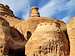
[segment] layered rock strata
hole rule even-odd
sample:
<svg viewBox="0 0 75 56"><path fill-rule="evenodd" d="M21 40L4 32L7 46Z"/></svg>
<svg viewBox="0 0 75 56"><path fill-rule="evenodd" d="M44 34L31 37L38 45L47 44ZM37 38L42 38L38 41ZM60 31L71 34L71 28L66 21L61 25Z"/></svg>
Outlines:
<svg viewBox="0 0 75 56"><path fill-rule="evenodd" d="M25 46L26 50L25 51L27 56L69 56L70 54L70 45L69 40L67 36L64 31L64 29L63 31L60 27L60 24L57 22L50 20L49 22L45 22L38 24L37 28L36 29L33 33L31 37Z"/></svg>

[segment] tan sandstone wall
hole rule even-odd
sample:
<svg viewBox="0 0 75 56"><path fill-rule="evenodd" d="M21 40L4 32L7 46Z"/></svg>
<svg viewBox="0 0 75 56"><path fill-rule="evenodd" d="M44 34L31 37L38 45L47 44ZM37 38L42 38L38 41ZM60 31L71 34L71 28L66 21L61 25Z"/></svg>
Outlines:
<svg viewBox="0 0 75 56"><path fill-rule="evenodd" d="M73 16L67 25L67 32L69 37L70 43L70 56L75 56L75 17L74 18Z"/></svg>
<svg viewBox="0 0 75 56"><path fill-rule="evenodd" d="M50 22L45 22L38 24L37 28L36 29L33 33L31 37L25 46L25 54L28 56L69 56L70 55L70 51L69 47L70 49L69 42L68 38L64 31L60 28L60 24L57 22L50 20Z"/></svg>

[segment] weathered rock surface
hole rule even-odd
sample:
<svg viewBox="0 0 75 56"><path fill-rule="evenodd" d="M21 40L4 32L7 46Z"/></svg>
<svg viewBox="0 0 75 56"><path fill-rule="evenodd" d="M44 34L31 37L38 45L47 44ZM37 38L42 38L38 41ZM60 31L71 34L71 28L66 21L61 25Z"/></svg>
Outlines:
<svg viewBox="0 0 75 56"><path fill-rule="evenodd" d="M11 26L15 28L22 34L23 34L26 40L28 40L30 37L27 38L27 32L29 32L30 31L32 33L34 32L38 24L42 22L49 21L47 20L48 18L45 17L40 17L40 14L39 14L38 8L34 7L32 8L32 10L31 10L31 17L30 16L28 20L25 20L23 21L23 20L18 20L18 18L16 18L15 16L7 15L12 13L5 14L7 11L5 11L1 13L1 17L4 18L7 22L9 22L10 25ZM63 28L64 25L63 22L61 22L61 28ZM4 6L2 8L5 9ZM4 13L3 15L2 13ZM60 23L60 21L58 21ZM9 10L8 10L9 11ZM1 12L1 11L0 11ZM53 19L52 19L53 20ZM56 21L57 21L57 20Z"/></svg>
<svg viewBox="0 0 75 56"><path fill-rule="evenodd" d="M15 50L16 53L16 50L20 49L24 49L24 48L26 41L23 35L18 31L14 28L9 26L9 23L7 21L0 17L0 51L1 55L6 54L8 53L8 55L10 50L9 49ZM13 52L13 51L12 50L12 52Z"/></svg>
<svg viewBox="0 0 75 56"><path fill-rule="evenodd" d="M11 38L10 37L8 41L7 42L9 43L5 44L8 46L5 46L9 49L7 50L9 55L10 56L12 56L10 55L15 56L24 56L25 45L27 41L25 39L23 35L16 29L12 27L11 27L10 31L12 32L10 32Z"/></svg>
<svg viewBox="0 0 75 56"><path fill-rule="evenodd" d="M28 31L32 33L34 32L37 27L38 24L40 23L47 22L51 20L55 20L56 22L60 23L60 29L61 27L63 31L65 29L63 28L65 25L62 20L61 23L59 20L51 19L53 18L40 17L30 17L29 19L21 22L14 27L18 29L16 30L19 30L24 36L25 37L26 37L25 39L28 40L30 38L27 38L27 31L28 33ZM65 26L65 28L66 28L66 27Z"/></svg>
<svg viewBox="0 0 75 56"><path fill-rule="evenodd" d="M67 25L67 31L70 41L70 56L75 56L75 17L72 17L68 24Z"/></svg>
<svg viewBox="0 0 75 56"><path fill-rule="evenodd" d="M40 17L40 14L38 10L40 9L36 7L32 7L32 10L30 16L33 17Z"/></svg>
<svg viewBox="0 0 75 56"><path fill-rule="evenodd" d="M8 5L6 5L0 4L0 17L4 18L9 24L11 27L15 27L15 25L16 25L20 22L19 18L14 15L13 12Z"/></svg>
<svg viewBox="0 0 75 56"><path fill-rule="evenodd" d="M0 14L2 15L6 14L9 15L14 16L13 12L8 5L6 5L0 4Z"/></svg>
<svg viewBox="0 0 75 56"><path fill-rule="evenodd" d="M0 56L4 55L3 54L6 42L6 41L8 38L9 36L10 38L10 32L9 34L10 28L9 27L9 23L4 20L5 19L0 18Z"/></svg>
<svg viewBox="0 0 75 56"><path fill-rule="evenodd" d="M26 37L25 39L28 40L29 38L30 37L27 38L27 31L28 32L29 32L33 33L37 27L38 24L42 22L48 22L46 21L54 20L58 22L59 24L60 22L60 29L61 27L63 31L65 29L62 27L66 25L62 22L64 21L60 21L52 18L42 17L40 17L40 12L39 14L38 8L34 7L33 7L31 11L31 15L30 13L31 17L30 17L26 20L22 21L16 25L15 24L15 28L17 28L17 30L21 32L24 36L25 37ZM50 20L49 20L49 19L50 19Z"/></svg>
<svg viewBox="0 0 75 56"><path fill-rule="evenodd" d="M33 33L31 37L27 43L25 47L26 48L25 52L27 56L69 56L70 52L70 51L69 47L70 48L69 44L69 40L67 36L64 31L66 30L64 29L63 31L61 28L61 24L57 22L52 20L47 20L49 21L38 24L37 28L36 29Z"/></svg>
<svg viewBox="0 0 75 56"><path fill-rule="evenodd" d="M54 19L44 17L40 17L40 14L38 8L34 7L32 8L30 16L28 20L18 20L18 18L14 15L12 10L10 9L8 5L6 5L0 4L0 41L1 39L0 44L0 48L1 46L0 51L1 51L0 53L2 54L1 52L9 53L9 56L10 56L12 55L10 54L14 54L12 56L23 56L24 55L21 55L25 53L24 50L26 44L26 55L29 56L55 56L53 55L58 56L69 56L70 52L70 47L69 43L70 44L66 31L66 26L64 22L62 21L61 21ZM73 43L70 39L71 43L71 45L73 48ZM71 51L74 50L72 49L71 49ZM70 33L68 33L70 35L71 37ZM69 30L67 31L69 32ZM69 24L70 26L70 23Z"/></svg>
<svg viewBox="0 0 75 56"><path fill-rule="evenodd" d="M10 26L15 28L16 25L21 22L19 19L14 16L11 16L6 14L2 16L1 14L2 19L3 18L8 22Z"/></svg>

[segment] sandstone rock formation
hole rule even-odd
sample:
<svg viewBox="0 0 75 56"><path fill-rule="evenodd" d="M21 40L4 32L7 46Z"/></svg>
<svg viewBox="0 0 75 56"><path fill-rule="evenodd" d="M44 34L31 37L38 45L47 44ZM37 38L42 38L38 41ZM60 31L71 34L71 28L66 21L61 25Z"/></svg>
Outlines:
<svg viewBox="0 0 75 56"><path fill-rule="evenodd" d="M38 12L39 8L35 7L32 7L31 15L29 16L34 17L40 17L39 10Z"/></svg>
<svg viewBox="0 0 75 56"><path fill-rule="evenodd" d="M2 56L3 55L6 42L6 38L7 40L9 36L10 38L10 32L9 34L10 28L9 27L9 23L7 22L1 18L0 19L0 56Z"/></svg>
<svg viewBox="0 0 75 56"><path fill-rule="evenodd" d="M54 19L52 18L43 17L35 16L36 12L35 14L31 13L33 16L29 17L28 19L23 21L16 25L15 24L15 29L16 27L18 31L19 30L24 36L25 37L26 37L25 39L28 40L30 38L27 38L27 31L28 33L28 31L32 33L34 32L37 27L38 24L42 22L46 22ZM63 31L65 29L63 27L67 28L64 26L66 26L63 21L60 21L55 19L53 20L59 23L60 23L60 29L61 27ZM38 10L37 12L38 14L36 15L39 15ZM31 12L33 9L32 7L32 9ZM34 7L34 9L35 9L35 8Z"/></svg>
<svg viewBox="0 0 75 56"><path fill-rule="evenodd" d="M67 31L70 41L70 56L75 56L75 17L72 17L68 24L67 25Z"/></svg>
<svg viewBox="0 0 75 56"><path fill-rule="evenodd" d="M31 33L34 32L34 31L39 23L42 22L47 21L49 20L45 20L49 18L44 17L40 17L40 15L38 9L39 8L33 7L31 11L31 18L30 16L28 20L23 20L25 21L21 20L17 20L19 19L14 16L11 16L7 14L6 15L3 11L4 15L1 14L2 19L3 17L8 23L9 21L10 26L11 26L17 29L20 33L24 35L24 37L27 37L27 32L30 31ZM62 21L61 24L61 28L63 28L63 27L65 24L64 25ZM28 38L24 38L27 40L28 40ZM57 21L60 23L60 21L56 20ZM5 12L6 12L6 11L5 10ZM10 14L10 13L9 12L9 14ZM51 18L50 17L50 19L51 19Z"/></svg>
<svg viewBox="0 0 75 56"><path fill-rule="evenodd" d="M2 26L1 28L0 26L0 36L1 36L0 38L4 38L3 39L1 42L2 46L1 44L2 47L1 48L5 51L1 51L6 53L7 52L9 56L23 56L26 51L26 55L29 56L55 56L53 55L60 56L69 56L70 52L70 47L69 43L70 44L67 34L66 29L66 25L63 21L57 20L52 18L40 17L40 14L38 8L34 7L32 8L31 13L29 19L25 20L19 20L19 18L15 16L13 12L8 5L6 5L0 4L0 20ZM26 49L24 53L25 46L26 44ZM4 27L2 24L6 25ZM6 22L8 23L4 24ZM3 36L2 34L3 32ZM2 21L3 19L3 22Z"/></svg>
<svg viewBox="0 0 75 56"><path fill-rule="evenodd" d="M33 33L31 37L27 43L25 47L27 49L25 51L27 56L69 56L70 54L70 50L69 47L70 49L68 37L67 36L64 31L64 30L61 29L60 26L61 28L60 23L56 22L52 20L38 24L37 28L36 29Z"/></svg>
<svg viewBox="0 0 75 56"><path fill-rule="evenodd" d="M0 17L0 55L6 54L10 54L9 51L10 53L10 49L14 50L14 52L18 52L16 51L19 49L24 49L24 48L26 41L24 38L24 36L14 28L9 26L9 23L7 21ZM13 51L12 50L12 52L13 52ZM18 54L19 53L17 53L17 54Z"/></svg>
<svg viewBox="0 0 75 56"><path fill-rule="evenodd" d="M8 5L6 5L0 4L0 14L2 15L7 14L13 16L14 16L13 11L11 11Z"/></svg>
<svg viewBox="0 0 75 56"><path fill-rule="evenodd" d="M4 18L9 24L10 26L15 27L15 25L19 23L21 21L17 19L19 18L14 15L12 10L10 9L8 5L6 5L0 4L0 17Z"/></svg>
<svg viewBox="0 0 75 56"><path fill-rule="evenodd" d="M10 37L8 41L6 42L9 42L5 45L8 45L6 47L8 48L7 52L8 50L8 55L11 56L11 55L14 56L24 56L25 45L27 41L25 40L24 35L23 35L16 29L12 27L11 27L10 31L12 32L10 32L11 38Z"/></svg>

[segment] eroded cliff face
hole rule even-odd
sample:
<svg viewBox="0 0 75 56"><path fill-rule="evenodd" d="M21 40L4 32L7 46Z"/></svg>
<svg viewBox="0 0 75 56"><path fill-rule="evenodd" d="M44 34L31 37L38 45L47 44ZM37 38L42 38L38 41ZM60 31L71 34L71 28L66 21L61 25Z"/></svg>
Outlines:
<svg viewBox="0 0 75 56"><path fill-rule="evenodd" d="M70 41L70 56L75 56L75 17L72 17L70 21L68 22L67 27L67 31Z"/></svg>
<svg viewBox="0 0 75 56"><path fill-rule="evenodd" d="M9 23L7 21L0 17L0 55L2 55L11 54L9 53L10 49L15 50L16 53L17 51L16 50L20 49L24 49L24 48L26 41L23 35L18 31L14 28L9 26Z"/></svg>
<svg viewBox="0 0 75 56"><path fill-rule="evenodd" d="M33 33L31 37L25 46L26 50L25 51L27 56L69 56L70 52L70 51L69 47L70 48L69 44L70 44L67 36L64 31L64 30L61 29L60 27L61 27L59 23L51 20L50 21L41 23L39 24L38 25L36 29Z"/></svg>
<svg viewBox="0 0 75 56"><path fill-rule="evenodd" d="M8 38L9 37L10 38L11 37L9 31L10 33L9 23L4 20L5 19L0 18L0 56L2 56L3 55L6 43L6 41Z"/></svg>
<svg viewBox="0 0 75 56"><path fill-rule="evenodd" d="M9 7L9 6L6 5L6 6L2 4L0 4L0 19L5 21L3 23L7 24L9 26L3 26L3 24L1 28L0 26L0 36L1 36L3 37L0 37L1 38L3 38L3 41L0 42L5 46L1 47L3 48L3 52L8 53L9 56L11 55L14 56L24 56L24 54L25 52L27 56L55 56L53 55L60 56L69 56L70 52L70 47L69 43L70 44L68 36L66 30L67 32L66 25L63 21L62 21L51 18L44 17L40 17L40 14L38 8L34 7L32 8L31 13L29 19L25 20L20 20L14 15L12 11ZM5 31L5 32L3 31L4 29ZM25 49L26 46L26 51ZM2 22L1 20L0 22ZM5 23L6 22L8 23ZM5 33L6 32L8 33ZM2 34L3 32L3 35Z"/></svg>
<svg viewBox="0 0 75 56"><path fill-rule="evenodd" d="M24 37L24 35L23 35L16 29L12 27L10 27L10 32L11 38L7 39L9 40L5 42L7 42L6 46L7 50L6 52L8 52L8 55L11 56L11 55L14 56L24 56L25 54L24 55L25 46L26 42L27 42Z"/></svg>
<svg viewBox="0 0 75 56"><path fill-rule="evenodd" d="M11 14L14 15L13 13L4 14L7 13L9 10L10 12L13 11L10 8L8 8L8 11L6 10L4 11L2 10L0 11L1 12L0 17L4 18L9 23L10 26L16 28L20 33L23 34L26 40L28 40L28 38L27 38L27 32L30 31L32 33L34 32L38 24L42 22L48 21L49 19L53 20L53 18L47 18L47 17L40 17L40 14L38 10L38 8L35 7L32 8L32 10L31 10L31 14L30 14L31 16L28 18L28 20L20 20L16 16L11 16ZM63 28L63 27L65 24L63 24L63 21L61 21L61 28ZM1 6L2 9L5 9L6 6L3 5ZM56 20L54 19L55 21L58 21L60 23L60 21L59 20ZM3 12L2 11L3 11Z"/></svg>
<svg viewBox="0 0 75 56"><path fill-rule="evenodd" d="M39 23L48 22L51 20L53 21L53 20L59 23L60 23L60 28L62 28L62 30L66 29L66 26L64 22L62 21L57 20L55 19L44 17L29 17L28 20L25 20L15 26L15 28L17 28L24 36L27 41L29 38L27 38L27 33L29 30L32 34L34 32L37 27L37 26Z"/></svg>
<svg viewBox="0 0 75 56"><path fill-rule="evenodd" d="M10 26L15 27L15 25L19 23L21 21L19 20L18 19L14 14L13 12L8 5L6 5L0 4L0 17L4 18L9 24Z"/></svg>
<svg viewBox="0 0 75 56"><path fill-rule="evenodd" d="M6 5L0 4L0 14L2 15L6 14L12 16L14 16L13 12L8 5Z"/></svg>

